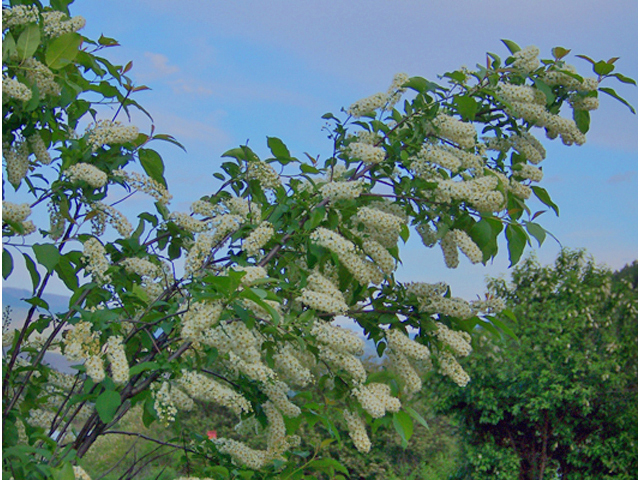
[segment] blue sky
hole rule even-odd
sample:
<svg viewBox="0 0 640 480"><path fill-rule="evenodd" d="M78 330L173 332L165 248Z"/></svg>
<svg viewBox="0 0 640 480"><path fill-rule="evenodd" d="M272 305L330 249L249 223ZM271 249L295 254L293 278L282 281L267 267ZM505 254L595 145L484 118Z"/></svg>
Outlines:
<svg viewBox="0 0 640 480"><path fill-rule="evenodd" d="M620 56L617 66L621 73L638 77L638 2L631 0L611 2L584 0L499 0L439 2L391 0L351 0L343 2L291 0L254 1L158 0L78 0L71 7L72 14L86 17L85 35L96 38L101 34L118 39L122 46L104 51L107 57L120 64L133 60L132 79L153 88L137 98L154 117L157 131L172 134L186 146L187 153L167 145L157 145L167 164L167 178L174 197L173 209L186 210L193 200L213 190L216 184L211 174L220 167L220 153L246 142L260 154L267 155L266 136L280 136L296 157L329 155L331 146L323 131L322 113L335 112L361 98L387 88L394 74L401 71L435 80L439 73L484 62L486 50L507 57L501 38L511 39L524 47L534 43L548 59L551 48L558 45L572 49L570 59L584 75L590 72L589 64L571 56L580 53L599 59ZM637 258L638 239L637 206L637 118L624 106L608 97L601 99L601 109L595 112L586 146L569 148L548 141L543 183L560 207L561 217L546 213L540 221L568 247L584 247L600 261L616 269ZM404 252L405 264L398 273L399 280L448 281L455 294L470 299L483 291L484 277L500 275L507 271L506 251L488 268L468 265L464 259L460 268L451 272L444 267L439 249L427 250L413 236ZM537 254L544 263L553 261L559 245L549 238ZM637 88L611 83L615 89L637 106ZM149 127L142 116L133 116L143 131Z"/></svg>

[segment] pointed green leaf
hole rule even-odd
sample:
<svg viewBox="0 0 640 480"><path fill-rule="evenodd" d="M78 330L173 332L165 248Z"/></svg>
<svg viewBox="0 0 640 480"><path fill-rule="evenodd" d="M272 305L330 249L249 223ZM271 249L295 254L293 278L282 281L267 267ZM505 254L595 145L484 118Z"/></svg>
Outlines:
<svg viewBox="0 0 640 480"><path fill-rule="evenodd" d="M45 54L45 61L48 66L53 69L59 69L69 64L75 59L79 52L79 49L82 43L82 36L74 32L70 32L60 36L51 42L48 47Z"/></svg>
<svg viewBox="0 0 640 480"><path fill-rule="evenodd" d="M514 42L509 40L503 39L501 39L502 43L507 47L512 54L514 54L522 49Z"/></svg>
<svg viewBox="0 0 640 480"><path fill-rule="evenodd" d="M13 262L11 254L7 250L3 248L2 259L2 275L5 280L9 277L13 270Z"/></svg>
<svg viewBox="0 0 640 480"><path fill-rule="evenodd" d="M578 128L583 134L587 133L590 127L590 114L588 110L573 109L573 118Z"/></svg>
<svg viewBox="0 0 640 480"><path fill-rule="evenodd" d="M533 80L537 89L544 93L547 101L547 105L551 105L555 100L555 96L553 93L552 89L545 83L541 80L537 78Z"/></svg>
<svg viewBox="0 0 640 480"><path fill-rule="evenodd" d="M552 53L555 59L558 60L566 56L571 51L570 49L566 49L562 47L556 47L552 49Z"/></svg>
<svg viewBox="0 0 640 480"><path fill-rule="evenodd" d="M397 412L393 413L393 424L396 431L400 436L402 443L403 448L406 448L411 437L413 433L413 422L408 414L402 411Z"/></svg>
<svg viewBox="0 0 640 480"><path fill-rule="evenodd" d="M275 137L267 137L267 142L268 146L275 157L291 158L290 152L283 142L279 138Z"/></svg>
<svg viewBox="0 0 640 480"><path fill-rule="evenodd" d="M405 244L407 242L410 236L410 231L407 225L403 223L400 230L399 234Z"/></svg>
<svg viewBox="0 0 640 480"><path fill-rule="evenodd" d="M592 65L595 64L595 61L589 57L585 55L576 55L576 57L581 58L591 63Z"/></svg>
<svg viewBox="0 0 640 480"><path fill-rule="evenodd" d="M630 104L616 93L612 88L606 87L602 87L598 90L609 95L616 99L627 106L631 111L631 112L635 114L636 112L632 105Z"/></svg>
<svg viewBox="0 0 640 480"><path fill-rule="evenodd" d="M405 405L403 408L406 412L420 424L426 428L429 429L428 423L426 421L422 415L421 415L415 410L411 407Z"/></svg>
<svg viewBox="0 0 640 480"><path fill-rule="evenodd" d="M521 257L528 240L528 236L522 227L518 225L509 224L506 229L505 234L508 244L509 257L510 263L509 267L511 267L517 263Z"/></svg>
<svg viewBox="0 0 640 480"><path fill-rule="evenodd" d="M121 403L120 394L114 390L105 390L96 400L95 407L101 421L108 424L114 417Z"/></svg>
<svg viewBox="0 0 640 480"><path fill-rule="evenodd" d="M33 291L34 293L40 282L40 276L37 269L35 262L27 254L23 253L24 258L26 266L31 278L33 287Z"/></svg>
<svg viewBox="0 0 640 480"><path fill-rule="evenodd" d="M157 181L166 187L166 181L163 175L164 173L164 164L162 158L156 151L149 149L139 149L139 157L141 165L149 177Z"/></svg>
<svg viewBox="0 0 640 480"><path fill-rule="evenodd" d="M13 55L17 53L16 43L11 33L7 32L6 36L2 41L2 53L3 63L8 63Z"/></svg>
<svg viewBox="0 0 640 480"><path fill-rule="evenodd" d="M532 190L535 195L542 203L552 208L556 214L556 216L559 216L559 209L557 205L552 201L548 193L544 188L536 186L531 186Z"/></svg>
<svg viewBox="0 0 640 480"><path fill-rule="evenodd" d="M606 75L610 73L615 69L614 65L611 64L601 60L601 61L596 62L593 67L593 71L597 74L603 76L601 75Z"/></svg>
<svg viewBox="0 0 640 480"><path fill-rule="evenodd" d="M51 273L60 260L60 254L57 248L52 244L36 244L32 247L37 260L39 263L45 267L49 273Z"/></svg>
<svg viewBox="0 0 640 480"><path fill-rule="evenodd" d="M538 241L540 247L544 241L546 237L546 231L543 227L536 223L532 222L526 222L525 225L528 232L531 235Z"/></svg>
<svg viewBox="0 0 640 480"><path fill-rule="evenodd" d="M612 75L612 76L616 77L620 82L630 84L637 85L637 82L633 79L625 76L619 73L616 73Z"/></svg>
<svg viewBox="0 0 640 480"><path fill-rule="evenodd" d="M40 43L40 28L34 23L27 26L18 39L16 46L20 61L23 61L33 56L37 49Z"/></svg>
<svg viewBox="0 0 640 480"><path fill-rule="evenodd" d="M465 96L457 96L454 98L454 102L457 106L458 112L464 119L468 120L473 121L478 110L478 104L473 98Z"/></svg>

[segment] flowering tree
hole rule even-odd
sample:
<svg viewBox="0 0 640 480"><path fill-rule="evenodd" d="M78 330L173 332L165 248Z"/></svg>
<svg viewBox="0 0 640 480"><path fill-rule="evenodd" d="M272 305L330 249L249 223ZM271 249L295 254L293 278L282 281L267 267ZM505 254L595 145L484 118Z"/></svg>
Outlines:
<svg viewBox="0 0 640 480"><path fill-rule="evenodd" d="M167 134L145 133L116 119L141 106L131 97L140 89L126 75L132 65L116 66L98 54L118 42L103 36L96 42L78 33L85 21L68 13L69 0L51 0L51 6L13 1L3 9L3 147L5 196L12 190L32 197L26 204L3 200L3 278L12 275L14 257L22 255L34 285L25 325L3 334L3 476L18 478L88 478L76 463L100 437L116 431L121 416L138 404L145 424L174 422L181 412L214 401L239 417L243 431L264 431L265 447L253 450L239 439L195 436L184 452L210 461L201 474L223 478L253 470L265 477L302 478L308 468L334 473L344 467L316 454L296 464L297 429L301 422L347 425L353 445L363 453L371 448L366 425L389 417L403 439L410 437L414 421L424 422L407 402L422 387L421 372L434 368L463 388L470 379L456 360L471 353L470 331L479 324L501 324L494 316L503 303L493 298L472 303L453 297L447 284L397 283L393 276L399 259L399 240L406 241L413 227L427 247L441 246L447 267L456 268L460 251L473 263L485 263L498 253L497 236L505 232L511 264L516 264L531 236L541 243L546 234L525 202L532 194L558 213L546 190L538 186L545 149L532 133L539 129L569 145L584 143L591 111L597 108L599 91L618 97L602 80L634 81L613 72L615 59L590 62L597 77L583 78L564 59L570 51L556 47L551 60L538 60L539 50L505 41L510 53L504 62L494 53L475 71L460 70L445 74L446 86L398 73L387 91L356 102L340 116L324 115L332 124L333 154L322 163L297 160L279 138L267 139L273 157L263 160L245 145L225 152L218 190L191 203L191 212L171 211L162 157L148 145L158 141L178 142ZM363 340L332 323L339 315L353 319L394 367L387 375L369 376L358 356L363 350ZM113 206L137 192L155 199L155 212L140 212L136 228ZM54 275L72 291L67 312L53 312L42 296ZM76 367L77 375L63 374L42 363L46 352L56 349ZM325 388L325 400L309 398L304 389L317 381ZM50 222L40 222L37 211L47 209ZM574 118L559 115L567 103Z"/></svg>
<svg viewBox="0 0 640 480"><path fill-rule="evenodd" d="M511 283L493 279L489 288L506 302L518 319L513 328L519 341L500 342L485 336L465 366L473 376L475 382L463 391L444 385L438 391L443 397L441 409L460 418L464 434L467 465L460 473L460 478L468 478L472 471L473 478L524 479L555 478L557 474L568 479L629 479L637 477L633 465L637 464L637 261L614 274L599 267L582 252L563 250L553 266L543 267L530 257L514 270Z"/></svg>

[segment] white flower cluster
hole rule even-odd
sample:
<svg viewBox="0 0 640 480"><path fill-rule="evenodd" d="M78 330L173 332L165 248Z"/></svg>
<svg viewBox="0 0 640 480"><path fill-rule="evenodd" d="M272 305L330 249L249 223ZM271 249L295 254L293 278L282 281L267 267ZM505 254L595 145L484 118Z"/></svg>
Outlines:
<svg viewBox="0 0 640 480"><path fill-rule="evenodd" d="M104 145L121 144L131 142L137 139L140 130L135 126L127 126L123 125L119 122L113 122L109 120L101 120L91 124L86 128L87 142L91 145L93 153Z"/></svg>
<svg viewBox="0 0 640 480"><path fill-rule="evenodd" d="M355 356L347 352L338 351L325 344L318 345L319 354L319 359L323 360L332 367L336 369L345 371L353 380L355 384L362 384L366 379L367 373L361 361Z"/></svg>
<svg viewBox="0 0 640 480"><path fill-rule="evenodd" d="M262 215L260 205L249 201L248 199L240 197L233 197L223 201L230 214L240 216L243 220L247 220L252 222L256 222L260 220Z"/></svg>
<svg viewBox="0 0 640 480"><path fill-rule="evenodd" d="M230 409L239 415L243 412L252 412L251 404L240 394L210 378L198 372L183 370L182 376L179 380L179 384L190 397L203 401L216 403Z"/></svg>
<svg viewBox="0 0 640 480"><path fill-rule="evenodd" d="M231 371L236 375L240 372L250 379L260 383L265 384L276 379L277 375L273 370L261 362L258 355L258 361L247 361L232 351L228 352L228 359L227 364Z"/></svg>
<svg viewBox="0 0 640 480"><path fill-rule="evenodd" d="M113 172L113 175L122 179L135 189L149 195L161 204L164 205L168 204L172 198L172 196L162 184L151 178L136 172L129 172L119 169Z"/></svg>
<svg viewBox="0 0 640 480"><path fill-rule="evenodd" d="M379 92L354 103L348 108L347 112L354 117L361 117L365 115L374 113L378 109L384 107L389 100L389 95L381 92Z"/></svg>
<svg viewBox="0 0 640 480"><path fill-rule="evenodd" d="M67 331L63 338L64 353L67 358L72 361L81 361L87 359L88 357L100 354L99 332L92 332L92 325L88 322L80 321Z"/></svg>
<svg viewBox="0 0 640 480"><path fill-rule="evenodd" d="M220 452L231 456L234 462L255 470L262 468L266 464L267 460L265 451L252 449L242 442L227 438L222 438L213 440Z"/></svg>
<svg viewBox="0 0 640 480"><path fill-rule="evenodd" d="M301 290L301 296L297 299L304 304L316 310L324 312L337 314L346 312L348 307L340 290L328 279L324 277L317 271L307 277L307 286Z"/></svg>
<svg viewBox="0 0 640 480"><path fill-rule="evenodd" d="M435 132L438 136L449 140L457 144L464 149L468 149L474 147L476 143L476 130L472 123L464 122L445 114L439 113L433 121L433 125L435 128Z"/></svg>
<svg viewBox="0 0 640 480"><path fill-rule="evenodd" d="M465 201L471 204L478 210L482 212L497 212L505 208L506 200L502 193L496 190L500 182L497 175L486 175L481 177L461 181L447 180L437 180L438 186L435 192L437 200L444 203L448 203L454 200ZM508 186L508 181L503 182Z"/></svg>
<svg viewBox="0 0 640 480"><path fill-rule="evenodd" d="M356 142L348 145L347 149L352 157L360 160L366 164L378 164L385 160L386 153L384 148L371 145L364 143Z"/></svg>
<svg viewBox="0 0 640 480"><path fill-rule="evenodd" d="M458 252L457 247L456 237L452 231L448 231L440 240L440 244L443 254L446 266L451 269L457 268L459 264Z"/></svg>
<svg viewBox="0 0 640 480"><path fill-rule="evenodd" d="M431 297L428 301L423 304L423 310L444 315L456 317L463 319L466 319L474 316L475 312L467 301L458 297L446 298L437 296L435 297Z"/></svg>
<svg viewBox="0 0 640 480"><path fill-rule="evenodd" d="M202 268L205 261L210 254L213 246L213 236L210 234L202 233L197 236L195 241L189 250L185 263L185 277L194 274Z"/></svg>
<svg viewBox="0 0 640 480"><path fill-rule="evenodd" d="M243 272L246 274L241 278L241 283L245 286L250 286L258 280L268 277L267 271L262 267L258 266L236 266L232 269L239 272Z"/></svg>
<svg viewBox="0 0 640 480"><path fill-rule="evenodd" d="M425 360L429 359L431 354L428 347L413 340L399 330L387 330L385 335L388 343L388 347L393 350L401 353L417 360Z"/></svg>
<svg viewBox="0 0 640 480"><path fill-rule="evenodd" d="M310 370L302 364L296 354L293 346L289 344L285 344L280 349L278 353L274 354L275 368L280 372L281 372L296 385L303 387L312 383L313 377Z"/></svg>
<svg viewBox="0 0 640 480"><path fill-rule="evenodd" d="M521 154L525 156L530 163L534 164L539 164L546 156L546 151L542 144L529 132L524 132L521 134L508 137L512 147Z"/></svg>
<svg viewBox="0 0 640 480"><path fill-rule="evenodd" d="M518 166L518 168L514 169L514 175L518 177L526 180L530 180L536 182L540 182L543 177L543 173L541 169L527 164L522 164Z"/></svg>
<svg viewBox="0 0 640 480"><path fill-rule="evenodd" d="M531 188L527 185L522 184L514 178L511 178L508 186L508 190L515 196L522 199L526 199L530 198L530 197L533 192Z"/></svg>
<svg viewBox="0 0 640 480"><path fill-rule="evenodd" d="M110 336L107 341L107 345L106 354L111 366L111 372L113 380L117 384L125 384L129 379L129 366L123 344L122 343L123 340L121 336Z"/></svg>
<svg viewBox="0 0 640 480"><path fill-rule="evenodd" d="M17 186L26 176L29 169L29 152L26 143L20 142L10 146L6 144L3 147L3 155L5 159L7 175L7 178L12 185Z"/></svg>
<svg viewBox="0 0 640 480"><path fill-rule="evenodd" d="M44 98L46 95L59 96L61 93L61 86L55 82L55 77L49 68L34 58L25 59L24 65L26 72L25 76L30 83L36 85L40 94L40 98Z"/></svg>
<svg viewBox="0 0 640 480"><path fill-rule="evenodd" d="M3 31L13 26L37 22L39 18L39 13L37 7L31 6L16 5L16 6L10 8L2 6L2 27Z"/></svg>
<svg viewBox="0 0 640 480"><path fill-rule="evenodd" d="M108 177L107 174L91 164L85 163L79 163L70 166L65 172L71 182L83 181L95 188L100 188L106 185L108 181Z"/></svg>
<svg viewBox="0 0 640 480"><path fill-rule="evenodd" d="M385 416L386 412L398 412L401 407L401 403L398 398L391 396L391 389L388 385L380 383L370 383L366 385L360 385L353 390L351 394L356 397L362 408L374 418L380 418Z"/></svg>
<svg viewBox="0 0 640 480"><path fill-rule="evenodd" d="M506 307L505 301L498 297L490 296L484 300L478 300L471 302L471 306L475 312L492 313L498 313L505 309Z"/></svg>
<svg viewBox="0 0 640 480"><path fill-rule="evenodd" d="M362 453L369 453L371 446L371 442L367 434L365 424L358 414L345 409L343 413L346 422L349 435L358 451Z"/></svg>
<svg viewBox="0 0 640 480"><path fill-rule="evenodd" d="M192 233L198 233L206 231L210 229L211 227L209 222L200 221L188 214L183 212L171 212L169 218L180 227Z"/></svg>
<svg viewBox="0 0 640 480"><path fill-rule="evenodd" d="M390 275L396 270L396 260L385 247L375 240L363 240L363 249L368 256L371 257L376 264L385 275Z"/></svg>
<svg viewBox="0 0 640 480"><path fill-rule="evenodd" d="M106 272L110 265L105 249L101 242L94 237L91 237L83 243L83 258L87 265L84 269L92 275L92 280L101 285L110 281L110 276L106 274Z"/></svg>
<svg viewBox="0 0 640 480"><path fill-rule="evenodd" d="M28 142L31 147L32 152L35 154L37 161L44 165L49 165L52 159L42 138L42 137L39 133L35 133L28 138Z"/></svg>
<svg viewBox="0 0 640 480"><path fill-rule="evenodd" d="M460 365L452 354L446 351L438 351L438 357L440 368L440 373L449 377L460 387L465 387L470 380L469 376Z"/></svg>
<svg viewBox="0 0 640 480"><path fill-rule="evenodd" d="M355 252L355 245L341 235L323 227L319 227L311 233L310 237L311 241L319 245L332 251L338 255L342 255Z"/></svg>
<svg viewBox="0 0 640 480"><path fill-rule="evenodd" d="M409 282L404 285L408 294L412 294L417 296L419 298L423 298L428 299L433 297L440 296L444 295L447 291L448 287L444 282L440 282L433 284L422 282Z"/></svg>
<svg viewBox="0 0 640 480"><path fill-rule="evenodd" d="M432 333L437 339L450 347L457 356L466 357L472 352L471 341L471 337L467 332L461 331L455 331L448 328L447 326L440 322L436 322L437 330Z"/></svg>
<svg viewBox="0 0 640 480"><path fill-rule="evenodd" d="M173 279L173 275L170 268L167 264L160 266L153 263L147 260L133 257L124 259L121 263L129 273L134 273L142 277L141 286L150 299L157 299L163 292L169 278Z"/></svg>
<svg viewBox="0 0 640 480"><path fill-rule="evenodd" d="M433 164L447 169L453 172L457 172L461 168L462 164L461 160L449 150L439 146L430 144L425 144L417 154L412 158L411 167L417 174L423 178L429 178L434 170Z"/></svg>
<svg viewBox="0 0 640 480"><path fill-rule="evenodd" d="M32 97L32 90L27 86L16 80L3 75L2 86L2 91L5 98L8 97L25 102L29 101Z"/></svg>
<svg viewBox="0 0 640 480"><path fill-rule="evenodd" d="M84 469L80 466L75 465L74 464L73 469L75 480L92 480L91 478Z"/></svg>
<svg viewBox="0 0 640 480"><path fill-rule="evenodd" d="M539 52L538 48L532 45L525 48L515 53L513 56L515 60L512 64L512 68L519 70L524 73L527 74L535 70L539 67L540 63L538 59Z"/></svg>
<svg viewBox="0 0 640 480"><path fill-rule="evenodd" d="M110 223L122 237L127 238L131 235L133 228L127 219L120 211L109 205L100 202L96 202L90 205L97 213L91 220L95 228L93 233L99 237L103 232L105 222Z"/></svg>
<svg viewBox="0 0 640 480"><path fill-rule="evenodd" d="M260 389L279 410L286 416L290 418L297 417L301 412L300 408L289 400L287 393L288 393L290 389L284 382L278 381L271 381L260 385Z"/></svg>
<svg viewBox="0 0 640 480"><path fill-rule="evenodd" d="M88 358L85 363L86 373L95 383L100 383L105 379L106 375L104 367L104 362L102 357L98 355L93 355Z"/></svg>
<svg viewBox="0 0 640 480"><path fill-rule="evenodd" d="M28 203L16 204L6 201L2 201L2 216L3 220L18 223L22 225L23 233L20 235L26 235L35 232L36 228L31 220L27 221L27 217L31 214L31 209Z"/></svg>
<svg viewBox="0 0 640 480"><path fill-rule="evenodd" d="M181 333L184 340L195 342L199 341L203 332L217 324L223 309L222 305L218 303L210 303L198 302L191 305L188 310L184 315L182 319L182 329Z"/></svg>
<svg viewBox="0 0 640 480"><path fill-rule="evenodd" d="M201 200L197 200L191 204L190 209L192 213L206 217L211 217L215 216L220 213L220 209L219 205L215 205L207 201Z"/></svg>
<svg viewBox="0 0 640 480"><path fill-rule="evenodd" d="M404 223L403 219L396 215L391 213L387 213L379 209L367 207L360 207L357 212L356 217L357 221L363 223L366 228L367 233L372 232L378 232L376 240L387 248L391 248L397 244L398 235L401 230ZM388 242L380 241L380 237L388 239L391 238L396 239L392 246Z"/></svg>
<svg viewBox="0 0 640 480"><path fill-rule="evenodd" d="M375 112L375 110L382 108L389 110L399 101L401 96L405 90L402 86L408 80L408 76L404 73L397 73L394 77L391 85L386 93L380 92L358 101L351 105L347 110L349 114L355 117L361 117Z"/></svg>
<svg viewBox="0 0 640 480"><path fill-rule="evenodd" d="M574 110L580 110L591 111L595 110L599 108L599 98L590 96L588 97L577 96L573 96L568 99Z"/></svg>
<svg viewBox="0 0 640 480"><path fill-rule="evenodd" d="M263 189L270 189L274 190L281 186L281 182L279 174L276 172L270 164L260 161L252 161L248 163L246 175L249 180L257 180Z"/></svg>
<svg viewBox="0 0 640 480"><path fill-rule="evenodd" d="M546 97L542 92L530 86L519 86L499 84L498 91L510 105L510 111L515 117L523 119L531 124L545 128L549 139L556 139L559 135L566 146L574 144L581 145L585 143L586 137L578 128L574 121L549 112L546 108ZM547 76L543 78L544 83L553 84L554 80ZM579 84L571 87L577 89L581 84L577 80L571 79ZM569 78L566 74L561 74Z"/></svg>
<svg viewBox="0 0 640 480"><path fill-rule="evenodd" d="M481 263L483 258L483 253L477 245L466 232L458 229L454 229L449 232L453 237L456 245L469 260L474 264Z"/></svg>
<svg viewBox="0 0 640 480"><path fill-rule="evenodd" d="M226 214L213 218L211 221L212 228L215 228L215 232L212 237L212 245L216 245L223 240L230 234L236 231L243 224L245 220L243 216L232 214Z"/></svg>
<svg viewBox="0 0 640 480"><path fill-rule="evenodd" d="M44 34L52 38L55 38L67 33L75 32L81 29L85 26L85 19L81 16L77 16L70 18L62 12L56 11L51 11L49 12L43 12L42 15L44 26Z"/></svg>
<svg viewBox="0 0 640 480"><path fill-rule="evenodd" d="M417 232L421 238L423 244L428 248L432 247L436 244L438 239L437 234L430 225L426 222L420 224L415 227Z"/></svg>
<svg viewBox="0 0 640 480"><path fill-rule="evenodd" d="M268 221L264 221L254 230L251 233L244 241L243 246L243 250L250 256L257 256L266 243L271 239L275 232L272 224Z"/></svg>
<svg viewBox="0 0 640 480"><path fill-rule="evenodd" d="M404 383L403 390L410 395L419 391L422 389L422 381L418 373L405 354L399 351L390 350L386 352L390 361L391 367L402 379Z"/></svg>
<svg viewBox="0 0 640 480"><path fill-rule="evenodd" d="M355 181L346 181L330 182L323 185L319 190L324 198L328 198L332 201L355 199L360 196L364 188L364 183L360 180Z"/></svg>
<svg viewBox="0 0 640 480"><path fill-rule="evenodd" d="M565 86L568 90L589 92L597 90L599 85L598 79L593 77L585 78L581 81L572 75L577 75L577 71L574 65L565 64L561 68L553 67L556 69L545 72L542 78L545 83L551 86Z"/></svg>
<svg viewBox="0 0 640 480"><path fill-rule="evenodd" d="M316 340L328 346L338 352L345 352L354 355L362 355L364 352L364 342L356 333L351 330L332 325L323 321L315 320L310 333L317 338Z"/></svg>
<svg viewBox="0 0 640 480"><path fill-rule="evenodd" d="M175 417L178 411L173 401L170 391L171 386L170 386L169 382L162 382L161 384L155 383L151 386L152 397L154 400L154 409L158 415L159 420L162 425L166 427L175 420Z"/></svg>

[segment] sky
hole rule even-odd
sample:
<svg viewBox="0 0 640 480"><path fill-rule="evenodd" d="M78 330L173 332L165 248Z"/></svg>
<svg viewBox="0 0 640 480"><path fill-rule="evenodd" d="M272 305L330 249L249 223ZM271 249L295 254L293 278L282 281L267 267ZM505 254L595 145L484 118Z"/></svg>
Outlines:
<svg viewBox="0 0 640 480"><path fill-rule="evenodd" d="M246 143L264 158L268 155L266 136L280 137L297 158L330 156L331 142L326 138L324 112L337 113L358 99L386 90L396 72L404 72L434 80L444 72L484 62L487 50L505 58L509 54L500 39L510 39L522 46L537 45L546 59L554 45L572 49L567 60L577 66L579 73L589 76L590 66L574 54L586 54L597 60L618 57L617 71L637 79L638 68L638 1L548 0L458 0L450 2L387 0L351 0L343 2L293 0L250 1L184 0L76 0L70 13L86 17L85 35L96 39L100 34L117 39L122 46L105 50L104 55L118 65L133 61L131 76L137 84L151 87L136 98L154 117L156 132L169 133L185 145L187 153L171 145L155 144L165 161L167 181L174 196L172 209L186 211L192 201L215 190L217 182L211 175L219 169L222 152ZM563 247L586 248L598 261L616 269L637 258L638 242L637 154L638 118L616 100L601 94L601 108L593 114L587 145L567 148L557 142L545 142L548 154L542 165L545 175L540 185L546 188L560 208L560 218L548 211L539 221L558 238ZM470 300L484 291L485 276L509 275L506 247L489 267L473 266L463 258L457 270L446 270L440 250L423 248L415 233L401 252L404 263L396 275L400 281L446 281L452 286L453 294ZM551 263L561 247L550 237L541 248L532 248L543 263ZM637 88L610 81L610 85L637 107ZM140 113L131 118L145 133L150 123ZM53 284L52 293L64 293L60 284Z"/></svg>

